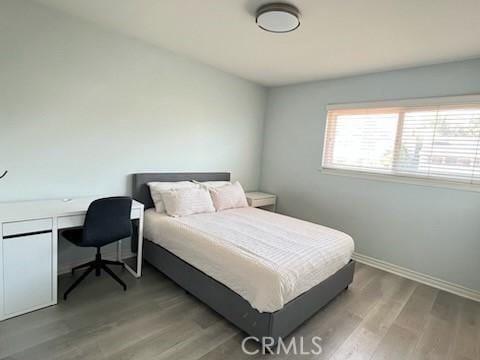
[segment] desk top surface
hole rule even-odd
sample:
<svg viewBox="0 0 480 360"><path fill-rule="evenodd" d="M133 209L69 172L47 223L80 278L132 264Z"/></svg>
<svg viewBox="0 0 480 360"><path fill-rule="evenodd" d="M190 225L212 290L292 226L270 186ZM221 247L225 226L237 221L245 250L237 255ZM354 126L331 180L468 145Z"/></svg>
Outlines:
<svg viewBox="0 0 480 360"><path fill-rule="evenodd" d="M103 196L96 196L94 197L83 197L61 200L63 199L43 200L8 202L0 202L0 222L4 222L17 221L50 217L78 215L85 214L86 211L91 202ZM143 204L137 201L133 200L132 209L139 209L143 210Z"/></svg>

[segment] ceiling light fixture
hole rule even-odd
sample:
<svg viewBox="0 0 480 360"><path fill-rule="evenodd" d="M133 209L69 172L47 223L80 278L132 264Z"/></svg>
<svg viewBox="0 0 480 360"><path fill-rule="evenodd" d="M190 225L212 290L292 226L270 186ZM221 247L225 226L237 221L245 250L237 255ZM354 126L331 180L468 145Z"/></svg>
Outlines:
<svg viewBox="0 0 480 360"><path fill-rule="evenodd" d="M296 29L300 26L299 11L295 6L284 3L272 3L261 6L256 13L256 24L262 29L269 32L278 33L285 33L290 32Z"/></svg>

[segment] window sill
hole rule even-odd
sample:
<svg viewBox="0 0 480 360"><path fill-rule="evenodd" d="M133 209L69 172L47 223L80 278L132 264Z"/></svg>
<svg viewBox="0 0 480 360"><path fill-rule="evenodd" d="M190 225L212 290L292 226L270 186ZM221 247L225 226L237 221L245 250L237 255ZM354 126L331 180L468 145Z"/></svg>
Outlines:
<svg viewBox="0 0 480 360"><path fill-rule="evenodd" d="M480 186L476 184L460 183L453 182L434 179L424 179L405 176L384 174L368 173L358 171L324 168L319 169L322 175L339 176L369 180L378 181L391 182L405 184L428 187L449 189L474 192L480 192Z"/></svg>

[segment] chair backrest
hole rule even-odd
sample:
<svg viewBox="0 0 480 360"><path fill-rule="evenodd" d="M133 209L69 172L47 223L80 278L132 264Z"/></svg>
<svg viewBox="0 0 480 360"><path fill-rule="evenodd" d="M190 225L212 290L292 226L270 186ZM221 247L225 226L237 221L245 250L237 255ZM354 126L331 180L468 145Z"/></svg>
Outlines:
<svg viewBox="0 0 480 360"><path fill-rule="evenodd" d="M83 231L82 246L100 247L109 243L117 241L127 237L131 236L132 232L131 220L130 219L131 213L132 199L128 197L111 197L94 200L90 205L87 211Z"/></svg>

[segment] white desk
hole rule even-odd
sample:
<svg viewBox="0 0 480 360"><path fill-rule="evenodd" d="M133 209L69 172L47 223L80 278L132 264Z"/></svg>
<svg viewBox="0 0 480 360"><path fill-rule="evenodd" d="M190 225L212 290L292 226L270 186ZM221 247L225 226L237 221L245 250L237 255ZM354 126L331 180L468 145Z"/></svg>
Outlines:
<svg viewBox="0 0 480 360"><path fill-rule="evenodd" d="M75 227L83 225L86 212L90 203L100 197L76 198L69 201L53 200L0 203L0 320L2 320L57 303L57 254L58 230ZM136 201L132 202L131 220L138 220L138 245L136 269L132 269L129 265L125 263L126 269L136 277L141 277L143 238L143 223L144 205ZM117 260L122 262L121 247L121 242L117 242Z"/></svg>

